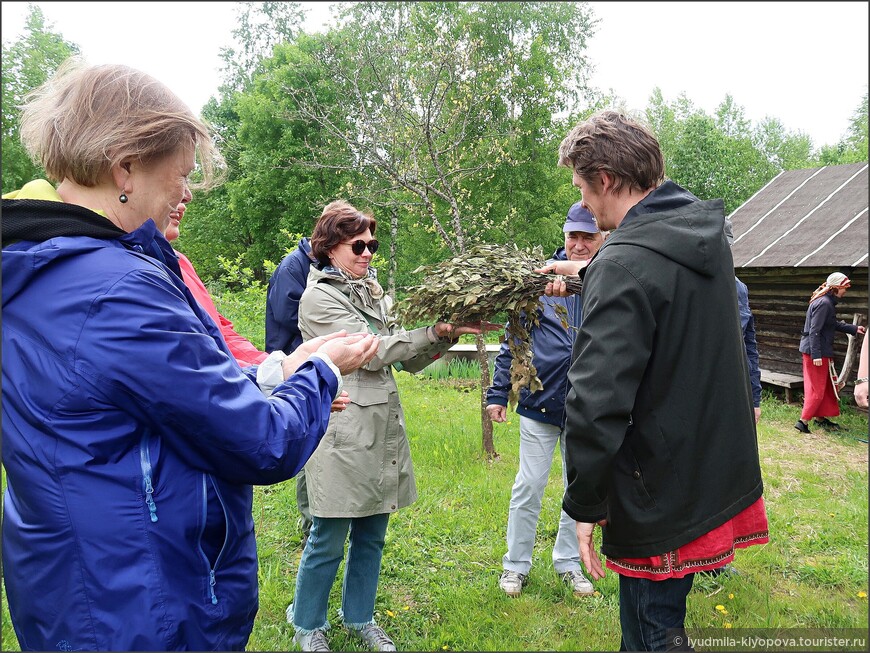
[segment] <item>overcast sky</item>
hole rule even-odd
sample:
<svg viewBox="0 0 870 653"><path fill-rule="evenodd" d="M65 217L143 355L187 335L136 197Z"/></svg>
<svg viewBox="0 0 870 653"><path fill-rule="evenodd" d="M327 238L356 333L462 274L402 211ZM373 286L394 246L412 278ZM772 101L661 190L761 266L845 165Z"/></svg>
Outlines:
<svg viewBox="0 0 870 653"><path fill-rule="evenodd" d="M789 130L807 132L816 147L837 142L846 132L851 118L867 90L868 78L868 2L590 2L600 22L586 52L596 70L592 83L603 90L613 89L632 110L644 110L653 88L659 86L669 103L683 93L696 105L712 115L727 93L746 111L746 117L756 123L766 116L777 117ZM217 90L220 77L219 48L231 45L235 14L233 2L36 2L56 32L79 45L89 63L122 63L144 70L167 84L197 112ZM6 44L20 33L27 10L27 2L2 2L2 40ZM309 13L307 32L320 30L330 17L327 2L303 2Z"/></svg>

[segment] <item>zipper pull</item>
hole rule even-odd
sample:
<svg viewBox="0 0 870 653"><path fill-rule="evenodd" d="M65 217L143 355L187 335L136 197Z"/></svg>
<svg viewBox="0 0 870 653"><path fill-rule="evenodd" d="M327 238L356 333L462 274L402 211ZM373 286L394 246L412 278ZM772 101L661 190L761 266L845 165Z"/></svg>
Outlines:
<svg viewBox="0 0 870 653"><path fill-rule="evenodd" d="M151 522L157 522L158 520L156 504L153 499L153 487L150 475L146 475L144 478L145 485L146 501L150 515Z"/></svg>
<svg viewBox="0 0 870 653"><path fill-rule="evenodd" d="M214 570L210 570L210 578L209 578L211 597L211 601L213 605L217 604L218 602L214 589L216 583L215 574Z"/></svg>

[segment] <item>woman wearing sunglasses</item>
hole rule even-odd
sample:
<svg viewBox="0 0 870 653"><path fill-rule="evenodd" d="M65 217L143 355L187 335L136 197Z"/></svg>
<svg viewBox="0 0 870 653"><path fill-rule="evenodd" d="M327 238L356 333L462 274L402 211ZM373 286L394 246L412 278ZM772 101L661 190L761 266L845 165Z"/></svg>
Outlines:
<svg viewBox="0 0 870 653"><path fill-rule="evenodd" d="M343 328L350 332L374 332L381 338L377 355L365 366L342 380L351 402L344 412L332 414L327 432L304 470L313 525L300 562L294 600L287 610L287 620L295 627L294 641L305 651L330 651L326 638L328 597L344 554L344 544L350 532L345 568L340 615L345 627L374 651L396 651L394 643L374 621L374 606L389 515L415 501L417 495L404 418L392 370L420 371L451 346L460 335L501 328L490 324L452 324L443 322L409 331L395 325L390 317L392 302L379 285L370 262L379 245L374 236L377 221L342 200L327 204L315 227L310 241L313 255L319 259L321 269L311 268L299 309L299 328L305 340Z"/></svg>

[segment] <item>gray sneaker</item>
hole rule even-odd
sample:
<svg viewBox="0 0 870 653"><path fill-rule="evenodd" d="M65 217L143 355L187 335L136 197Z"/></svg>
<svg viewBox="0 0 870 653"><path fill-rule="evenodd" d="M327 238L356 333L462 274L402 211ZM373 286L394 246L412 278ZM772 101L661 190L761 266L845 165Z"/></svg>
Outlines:
<svg viewBox="0 0 870 653"><path fill-rule="evenodd" d="M321 651L331 651L328 645L324 630L320 629L316 629L308 633L302 633L297 631L292 640L299 646L302 651L310 651L314 652Z"/></svg>
<svg viewBox="0 0 870 653"><path fill-rule="evenodd" d="M575 596L586 596L591 595L595 592L593 585L584 575L581 570L572 570L567 572L560 574L562 580L571 587Z"/></svg>
<svg viewBox="0 0 870 653"><path fill-rule="evenodd" d="M520 595L523 587L527 582L527 575L511 570L505 570L500 577L499 582L499 586L508 596L515 597Z"/></svg>
<svg viewBox="0 0 870 653"><path fill-rule="evenodd" d="M397 651L396 647L394 643L381 627L375 624L367 624L362 629L348 628L348 630L351 634L360 639L373 651Z"/></svg>

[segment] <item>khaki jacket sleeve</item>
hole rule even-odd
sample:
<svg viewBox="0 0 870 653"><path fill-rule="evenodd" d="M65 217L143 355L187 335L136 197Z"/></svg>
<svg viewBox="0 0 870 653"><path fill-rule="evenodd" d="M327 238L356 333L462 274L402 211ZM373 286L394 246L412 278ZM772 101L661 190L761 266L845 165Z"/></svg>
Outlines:
<svg viewBox="0 0 870 653"><path fill-rule="evenodd" d="M359 310L351 304L349 299L337 297L338 292L331 292L322 288L322 284L316 284L307 288L300 301L299 327L305 340L344 329L349 333L371 332L370 326ZM395 363L401 363L403 369L409 372L420 371L451 346L451 341L431 343L427 334L427 326L409 331L397 326L388 328L377 322L379 326L380 345L376 356L362 368L375 371Z"/></svg>

